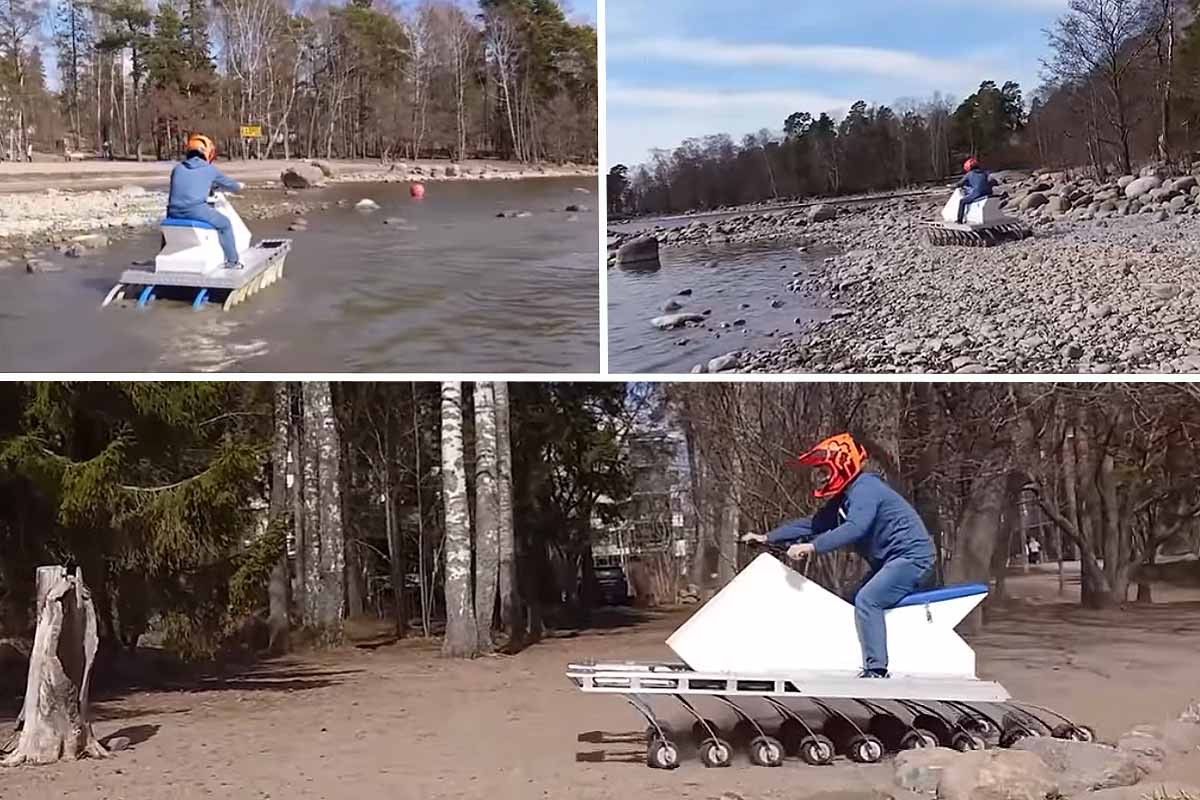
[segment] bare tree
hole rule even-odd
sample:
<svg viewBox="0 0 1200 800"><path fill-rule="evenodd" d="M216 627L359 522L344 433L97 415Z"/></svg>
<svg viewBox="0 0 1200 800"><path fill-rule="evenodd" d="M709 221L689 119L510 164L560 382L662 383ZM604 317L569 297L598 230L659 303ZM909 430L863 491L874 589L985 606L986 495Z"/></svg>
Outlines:
<svg viewBox="0 0 1200 800"><path fill-rule="evenodd" d="M340 448L329 382L310 381L303 384L304 443L303 472L305 550L305 605L303 612L305 623L323 644L336 644L341 641L345 614L345 561L340 492Z"/></svg>
<svg viewBox="0 0 1200 800"><path fill-rule="evenodd" d="M274 431L271 456L272 470L270 505L271 524L278 525L291 517L288 482L289 460L292 426L290 397L287 384L279 381L273 388ZM289 650L288 637L289 621L287 549L285 545L283 553L271 569L268 588L270 637L268 650L275 655Z"/></svg>
<svg viewBox="0 0 1200 800"><path fill-rule="evenodd" d="M434 31L436 23L436 8L429 2L423 2L416 10L412 20L407 27L409 46L408 60L406 66L407 77L410 87L410 99L412 134L412 158L419 158L426 131L430 86L436 62L437 51L434 45Z"/></svg>
<svg viewBox="0 0 1200 800"><path fill-rule="evenodd" d="M501 95L514 152L520 161L527 160L522 131L523 125L521 113L522 103L518 86L520 63L523 55L519 28L515 20L503 12L495 12L490 15L486 26L487 36L485 44L487 56L495 68L500 85Z"/></svg>
<svg viewBox="0 0 1200 800"><path fill-rule="evenodd" d="M497 448L497 486L499 521L499 547L498 588L501 626L511 635L514 629L514 618L518 609L518 601L513 513L511 431L509 388L507 382L496 382L494 386Z"/></svg>
<svg viewBox="0 0 1200 800"><path fill-rule="evenodd" d="M491 633L495 610L500 554L500 517L497 468L497 426L494 385L485 381L477 381L474 386L475 425L475 612L479 651L485 654L494 649Z"/></svg>
<svg viewBox="0 0 1200 800"><path fill-rule="evenodd" d="M448 381L442 383L441 420L442 481L445 515L445 579L444 584L447 624L442 653L448 657L469 658L478 655L478 637L472 592L472 543L464 455L462 389L460 382Z"/></svg>

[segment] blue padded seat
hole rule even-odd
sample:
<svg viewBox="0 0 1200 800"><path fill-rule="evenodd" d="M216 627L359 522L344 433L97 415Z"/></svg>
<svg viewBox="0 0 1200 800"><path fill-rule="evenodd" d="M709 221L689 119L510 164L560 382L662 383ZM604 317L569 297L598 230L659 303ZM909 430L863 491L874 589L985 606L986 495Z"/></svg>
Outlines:
<svg viewBox="0 0 1200 800"><path fill-rule="evenodd" d="M161 225L165 227L184 227L201 229L216 230L216 228L209 223L199 220L167 217L163 219Z"/></svg>
<svg viewBox="0 0 1200 800"><path fill-rule="evenodd" d="M967 584L947 587L910 594L893 607L900 607L916 605L924 605L957 598L982 594L987 594L989 590L987 585L981 584Z"/></svg>

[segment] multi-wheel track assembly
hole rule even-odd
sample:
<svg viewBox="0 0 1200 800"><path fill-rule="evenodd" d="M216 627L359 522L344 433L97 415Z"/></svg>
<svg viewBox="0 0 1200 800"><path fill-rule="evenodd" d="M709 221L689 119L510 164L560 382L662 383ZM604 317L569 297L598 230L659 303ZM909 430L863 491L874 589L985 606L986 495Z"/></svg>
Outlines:
<svg viewBox="0 0 1200 800"><path fill-rule="evenodd" d="M674 729L656 715L650 699L674 699L690 719L690 735L702 762L709 767L729 766L737 746L745 750L755 765L778 766L790 755L812 765L826 765L840 755L861 763L879 762L886 754L914 748L941 746L963 751L1008 746L1033 735L1093 742L1093 730L1047 708L1013 700L1000 684L975 677L975 653L953 630L985 597L989 588L981 583L913 593L885 613L891 678L857 677L861 656L852 605L768 554L760 554L666 640L679 662L575 662L567 668L567 678L582 692L622 696L647 723L647 764L667 770L680 765L680 739ZM734 724L725 730L700 708L701 701L718 709Z"/></svg>
<svg viewBox="0 0 1200 800"><path fill-rule="evenodd" d="M961 691L961 682L913 678L861 679L854 676L795 676L790 678L704 674L689 669L681 663L572 663L566 676L584 692L620 694L647 722L647 765L660 769L674 769L681 762L679 733L655 714L650 697L672 697L692 721L689 737L705 767L728 767L739 747L756 766L776 767L792 756L814 766L828 765L840 755L860 763L876 763L888 754L910 749L942 746L962 751L1011 746L1026 736L1048 736L1079 741L1094 741L1093 730L1049 709L1011 700L998 684L979 681L975 691ZM733 716L737 723L726 730L700 710L701 698ZM934 699L941 695L966 699Z"/></svg>
<svg viewBox="0 0 1200 800"><path fill-rule="evenodd" d="M985 226L977 226L964 224L929 222L922 223L929 243L934 246L989 247L999 244L1023 240L1033 235L1032 229L1020 222L1015 221Z"/></svg>

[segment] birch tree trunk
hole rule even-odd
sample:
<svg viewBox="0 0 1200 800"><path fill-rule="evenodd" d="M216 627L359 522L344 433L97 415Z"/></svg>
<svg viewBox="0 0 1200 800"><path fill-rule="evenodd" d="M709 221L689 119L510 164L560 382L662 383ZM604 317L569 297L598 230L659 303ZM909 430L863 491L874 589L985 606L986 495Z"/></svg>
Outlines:
<svg viewBox="0 0 1200 800"><path fill-rule="evenodd" d="M478 381L474 384L475 425L475 613L479 653L488 653L494 649L491 633L495 607L499 566L499 504L497 470L497 427L494 386L492 382Z"/></svg>
<svg viewBox="0 0 1200 800"><path fill-rule="evenodd" d="M322 643L331 645L341 643L345 613L345 544L341 502L341 451L333 406L330 383L312 381L314 413L319 420L318 443L320 546L320 601L318 605L318 617Z"/></svg>
<svg viewBox="0 0 1200 800"><path fill-rule="evenodd" d="M270 518L273 524L290 514L287 483L291 422L289 395L286 383L280 382L274 385L274 431L272 453L272 475ZM271 570L268 587L269 611L268 621L269 635L269 653L280 654L288 651L288 568L287 549L285 544L284 551Z"/></svg>
<svg viewBox="0 0 1200 800"><path fill-rule="evenodd" d="M304 536L302 581L303 591L302 625L311 631L319 631L321 582L320 576L321 550L319 458L320 442L319 432L320 420L314 396L316 382L305 382L301 385L302 403L301 462Z"/></svg>
<svg viewBox="0 0 1200 800"><path fill-rule="evenodd" d="M497 454L497 486L499 521L499 563L498 586L501 624L511 637L514 627L514 622L519 611L518 579L516 568L515 540L513 518L511 432L511 425L508 383L498 381L494 384Z"/></svg>
<svg viewBox="0 0 1200 800"><path fill-rule="evenodd" d="M291 458L289 471L293 480L290 490L293 530L293 547L295 555L291 571L291 596L293 607L299 610L302 620L306 620L307 594L305 590L305 581L307 557L307 534L303 486L304 449L303 442L303 395L301 385L297 383L288 383L288 399L295 406L289 409L292 421L289 439Z"/></svg>
<svg viewBox="0 0 1200 800"><path fill-rule="evenodd" d="M71 576L63 566L43 566L36 570L37 626L30 659L25 701L17 721L21 731L14 751L1 762L5 766L52 763L61 760L74 760L87 756L104 758L108 753L95 737L88 714L88 701L91 672L98 644L97 619L91 596L78 569Z"/></svg>
<svg viewBox="0 0 1200 800"><path fill-rule="evenodd" d="M472 570L471 538L464 456L462 391L460 382L450 381L442 383L442 415L441 428L442 476L445 516L445 570L444 587L447 622L442 655L458 658L471 658L478 654L478 637L473 607L471 578Z"/></svg>

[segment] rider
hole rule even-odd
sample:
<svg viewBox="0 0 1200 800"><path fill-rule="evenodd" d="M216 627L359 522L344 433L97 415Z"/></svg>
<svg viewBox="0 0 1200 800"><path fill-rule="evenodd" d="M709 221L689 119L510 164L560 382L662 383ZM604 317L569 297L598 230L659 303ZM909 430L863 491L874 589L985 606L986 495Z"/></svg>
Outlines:
<svg viewBox="0 0 1200 800"><path fill-rule="evenodd" d="M233 269L241 268L231 222L227 217L209 206L206 201L214 186L233 192L239 192L244 188L242 184L229 178L212 164L216 156L215 143L204 134L192 134L186 144L186 159L174 167L171 173L167 217L195 220L207 223L216 229L225 260L225 267Z"/></svg>
<svg viewBox="0 0 1200 800"><path fill-rule="evenodd" d="M823 468L829 472L823 486L814 491L814 496L828 501L813 517L791 521L766 534L747 534L742 540L779 544L793 543L786 551L794 560L815 553L820 554L850 546L866 561L871 569L854 596L856 625L863 655L862 678L885 678L889 676L886 631L884 612L918 589L932 568L934 557L933 543L916 510L876 474L861 472L867 453L847 432L826 439L798 457L797 464Z"/></svg>
<svg viewBox="0 0 1200 800"><path fill-rule="evenodd" d="M992 196L992 188L990 176L979 164L978 159L970 157L964 161L963 168L965 175L959 183L957 188L964 189L964 193L960 202L957 220L960 225L964 222L968 206L972 203L984 198Z"/></svg>

